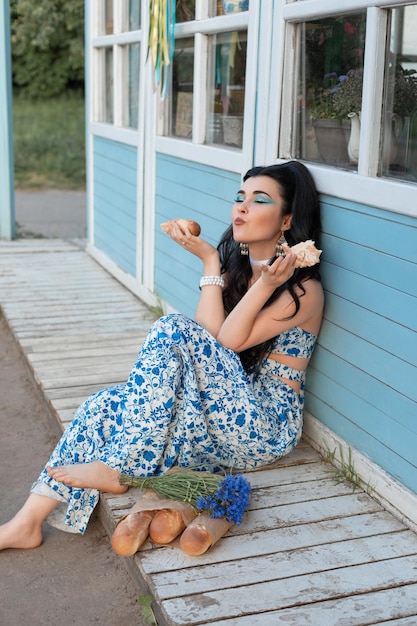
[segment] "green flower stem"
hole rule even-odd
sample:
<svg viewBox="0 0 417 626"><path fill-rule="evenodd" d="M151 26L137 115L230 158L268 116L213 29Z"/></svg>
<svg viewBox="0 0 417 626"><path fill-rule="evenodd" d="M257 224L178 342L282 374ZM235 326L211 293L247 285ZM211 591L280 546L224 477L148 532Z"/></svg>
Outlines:
<svg viewBox="0 0 417 626"><path fill-rule="evenodd" d="M121 484L144 489L150 489L165 497L175 500L185 502L196 508L198 496L206 497L215 494L223 477L224 476L204 472L200 472L193 470L178 470L161 476L139 477L125 475L121 475L119 481Z"/></svg>

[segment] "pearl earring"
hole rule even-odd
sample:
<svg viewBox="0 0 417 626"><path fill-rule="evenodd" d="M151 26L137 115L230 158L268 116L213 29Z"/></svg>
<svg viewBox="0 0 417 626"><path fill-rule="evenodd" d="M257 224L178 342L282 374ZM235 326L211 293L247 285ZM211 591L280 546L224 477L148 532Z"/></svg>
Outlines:
<svg viewBox="0 0 417 626"><path fill-rule="evenodd" d="M249 247L247 243L240 243L240 254L243 256L248 256L249 254Z"/></svg>

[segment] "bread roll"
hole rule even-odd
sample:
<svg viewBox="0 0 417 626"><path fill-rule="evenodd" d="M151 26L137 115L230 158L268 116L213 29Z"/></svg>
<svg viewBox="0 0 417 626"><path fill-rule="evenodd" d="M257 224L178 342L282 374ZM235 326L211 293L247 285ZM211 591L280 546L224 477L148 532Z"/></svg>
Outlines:
<svg viewBox="0 0 417 626"><path fill-rule="evenodd" d="M184 530L185 526L182 515L181 515L180 511L173 509L164 509L157 511L151 522L149 529L149 536L155 543L163 545L171 542Z"/></svg>
<svg viewBox="0 0 417 626"><path fill-rule="evenodd" d="M161 229L166 233L169 234L170 225L174 220L184 231L187 227L191 234L195 236L199 236L201 232L201 228L199 224L195 221L182 218L177 218L179 219L172 220L165 222L160 225Z"/></svg>
<svg viewBox="0 0 417 626"><path fill-rule="evenodd" d="M142 511L129 514L120 520L112 536L111 543L112 549L121 556L131 556L137 552L148 536L149 532L149 527L154 515L154 511Z"/></svg>
<svg viewBox="0 0 417 626"><path fill-rule="evenodd" d="M296 263L296 267L309 267L319 263L319 258L321 254L322 250L317 249L315 246L314 241L310 240L307 240L290 247L286 244L283 244L282 247L286 255L287 254L292 253L296 255L297 258Z"/></svg>
<svg viewBox="0 0 417 626"><path fill-rule="evenodd" d="M201 514L192 521L183 532L180 539L180 546L189 556L198 556L206 552L212 546L229 530L233 523L221 518L212 518L206 514Z"/></svg>

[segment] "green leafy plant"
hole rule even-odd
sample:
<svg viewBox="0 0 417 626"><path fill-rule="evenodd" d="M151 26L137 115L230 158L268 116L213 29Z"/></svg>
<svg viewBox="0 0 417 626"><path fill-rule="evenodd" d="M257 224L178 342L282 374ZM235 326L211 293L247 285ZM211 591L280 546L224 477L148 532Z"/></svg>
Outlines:
<svg viewBox="0 0 417 626"><path fill-rule="evenodd" d="M394 112L403 117L410 116L417 107L417 78L415 69L405 70L400 66L396 69L394 100Z"/></svg>
<svg viewBox="0 0 417 626"><path fill-rule="evenodd" d="M148 626L158 626L152 607L153 597L149 594L144 594L137 598L142 608L142 615L145 622Z"/></svg>
<svg viewBox="0 0 417 626"><path fill-rule="evenodd" d="M145 318L149 318L153 321L155 321L164 315L164 309L163 304L160 298L158 296L156 302L154 305L148 305L145 314Z"/></svg>
<svg viewBox="0 0 417 626"><path fill-rule="evenodd" d="M342 75L337 78L337 82L332 91L331 97L332 101L332 105L337 116L345 119L350 112L359 113L361 109L362 103L363 68L349 70L346 75Z"/></svg>
<svg viewBox="0 0 417 626"><path fill-rule="evenodd" d="M336 110L334 106L333 99L332 87L318 87L310 91L310 104L309 108L311 116L313 120L324 119L338 119L341 117Z"/></svg>

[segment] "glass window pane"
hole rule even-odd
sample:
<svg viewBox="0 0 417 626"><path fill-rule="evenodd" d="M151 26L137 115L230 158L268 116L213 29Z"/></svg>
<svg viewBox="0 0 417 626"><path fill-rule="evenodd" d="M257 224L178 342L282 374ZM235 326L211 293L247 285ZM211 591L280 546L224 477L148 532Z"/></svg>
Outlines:
<svg viewBox="0 0 417 626"><path fill-rule="evenodd" d="M113 123L114 118L113 111L113 48L106 48L105 51L105 106L104 117L103 121L109 123Z"/></svg>
<svg viewBox="0 0 417 626"><path fill-rule="evenodd" d="M343 167L355 167L358 159L358 146L355 140L360 116L362 96L363 65L365 42L366 12L324 18L300 24L300 62L297 97L297 122L293 150L294 156L305 159Z"/></svg>
<svg viewBox="0 0 417 626"><path fill-rule="evenodd" d="M219 144L242 148L244 110L247 40L247 31L234 31L219 34L211 38L209 75L211 79L211 89L209 90L207 138L207 144Z"/></svg>
<svg viewBox="0 0 417 626"><path fill-rule="evenodd" d="M139 30L141 26L140 20L141 14L141 4L140 0L129 0L129 30Z"/></svg>
<svg viewBox="0 0 417 626"><path fill-rule="evenodd" d="M120 18L121 20L121 31L123 32L135 30L140 30L140 18L141 4L140 0L119 0L117 7L121 12Z"/></svg>
<svg viewBox="0 0 417 626"><path fill-rule="evenodd" d="M172 65L172 95L170 121L169 135L185 138L192 138L193 104L193 82L194 60L194 38L176 39L174 57Z"/></svg>
<svg viewBox="0 0 417 626"><path fill-rule="evenodd" d="M215 0L216 5L214 15L226 15L232 13L236 13L249 10L249 0Z"/></svg>
<svg viewBox="0 0 417 626"><path fill-rule="evenodd" d="M417 6L408 6L393 10L391 16L389 53L387 59L384 97L381 151L380 157L381 169L380 173L384 176L393 176L411 180L417 180L417 40L416 36L417 28Z"/></svg>
<svg viewBox="0 0 417 626"><path fill-rule="evenodd" d="M105 34L112 34L113 32L113 0L105 0Z"/></svg>
<svg viewBox="0 0 417 626"><path fill-rule="evenodd" d="M176 0L176 22L184 22L191 21L195 19L195 4L196 0Z"/></svg>
<svg viewBox="0 0 417 626"><path fill-rule="evenodd" d="M139 89L139 76L140 48L140 44L137 43L129 46L129 115L128 126L134 128L138 128L138 111Z"/></svg>

